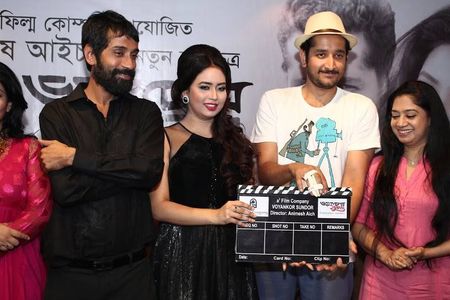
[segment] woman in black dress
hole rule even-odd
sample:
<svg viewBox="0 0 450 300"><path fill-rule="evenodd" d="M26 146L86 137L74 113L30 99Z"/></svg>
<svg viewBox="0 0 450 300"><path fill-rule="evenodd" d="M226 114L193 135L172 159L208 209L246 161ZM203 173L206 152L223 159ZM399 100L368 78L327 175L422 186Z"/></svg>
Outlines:
<svg viewBox="0 0 450 300"><path fill-rule="evenodd" d="M257 299L257 291L251 265L243 263L236 263L234 255L235 225L254 221L255 216L250 205L236 200L237 185L253 183L254 151L240 126L235 125L229 112L229 94L231 83L230 69L226 61L216 48L206 45L194 45L184 51L178 61L177 78L172 87L172 98L174 102L184 108L186 113L182 120L166 129L165 154L165 167L162 179L156 190L151 193L152 211L155 219L161 222L160 230L154 254L157 290L159 299Z"/></svg>

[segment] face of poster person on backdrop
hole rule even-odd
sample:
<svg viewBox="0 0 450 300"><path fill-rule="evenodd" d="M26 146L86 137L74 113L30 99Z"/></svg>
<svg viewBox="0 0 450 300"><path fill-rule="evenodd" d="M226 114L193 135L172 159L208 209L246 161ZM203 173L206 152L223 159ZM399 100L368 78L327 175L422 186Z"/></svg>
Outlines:
<svg viewBox="0 0 450 300"><path fill-rule="evenodd" d="M428 83L434 87L440 96L443 102L446 109L447 114L450 118L450 79L448 75L450 68L450 44L442 45L434 49L429 55L425 61L420 73L418 79Z"/></svg>
<svg viewBox="0 0 450 300"><path fill-rule="evenodd" d="M381 93L382 85L381 80L379 80L374 69L367 66L365 62L365 59L368 54L368 45L366 40L362 34L351 33L358 38L358 43L348 54L347 66L342 83L340 86L348 91L360 93L372 99L376 104ZM299 52L294 46L294 40L302 33L292 34L292 36L287 43L287 59L286 63L287 69L286 71L288 86L296 86L301 85L305 78L300 69L299 58Z"/></svg>

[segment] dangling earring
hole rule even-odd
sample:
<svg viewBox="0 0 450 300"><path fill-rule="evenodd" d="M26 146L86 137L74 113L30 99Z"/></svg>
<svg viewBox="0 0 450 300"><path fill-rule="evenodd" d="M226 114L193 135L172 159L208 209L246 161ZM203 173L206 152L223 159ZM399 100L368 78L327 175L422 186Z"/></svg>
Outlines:
<svg viewBox="0 0 450 300"><path fill-rule="evenodd" d="M190 100L188 96L187 95L183 95L185 96L182 96L182 102L187 105L188 104Z"/></svg>

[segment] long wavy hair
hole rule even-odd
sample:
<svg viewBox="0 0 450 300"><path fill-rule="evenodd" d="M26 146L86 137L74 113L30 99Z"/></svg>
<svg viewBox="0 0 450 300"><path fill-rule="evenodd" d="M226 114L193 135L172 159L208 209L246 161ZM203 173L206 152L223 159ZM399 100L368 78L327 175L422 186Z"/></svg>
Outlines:
<svg viewBox="0 0 450 300"><path fill-rule="evenodd" d="M230 195L235 195L237 184L244 183L254 183L253 171L255 151L250 142L245 135L242 127L234 122L230 113L229 106L230 102L229 93L231 89L231 72L228 64L218 49L208 45L202 44L198 44L189 47L183 52L178 60L177 71L177 78L172 86L171 95L175 107L181 108L183 105L181 100L182 92L187 90L202 71L209 67L217 67L222 71L225 77L226 84L227 98L223 108L215 117L213 123L213 137L215 141L223 146L224 152L224 156L221 162L220 170L221 174L225 179L227 190Z"/></svg>
<svg viewBox="0 0 450 300"><path fill-rule="evenodd" d="M22 88L20 83L17 77L14 73L9 67L4 64L0 62L0 81L6 93L8 103L11 103L11 109L7 112L6 112L2 121L2 127L0 133L0 135L4 137L15 138L20 138L24 137L24 124L22 119L24 111L26 110L28 106L23 94Z"/></svg>
<svg viewBox="0 0 450 300"><path fill-rule="evenodd" d="M386 112L383 120L381 142L383 159L379 167L375 181L373 197L371 207L375 221L378 241L382 238L386 238L390 242L398 246L406 246L394 233L398 218L398 210L395 192L395 183L401 158L404 151L404 146L395 135L390 124L391 120L391 111L396 98L403 95L411 96L415 104L425 110L430 120L426 144L424 148L422 160L428 162L430 167L427 171L427 180L426 184L430 184L439 201L438 207L432 221L432 226L437 235L427 243L425 247L432 247L440 244L448 239L450 222L450 175L450 161L448 153L450 146L450 133L449 120L439 95L431 85L420 81L407 81L392 93L388 99ZM373 246L374 251L378 245L376 241Z"/></svg>

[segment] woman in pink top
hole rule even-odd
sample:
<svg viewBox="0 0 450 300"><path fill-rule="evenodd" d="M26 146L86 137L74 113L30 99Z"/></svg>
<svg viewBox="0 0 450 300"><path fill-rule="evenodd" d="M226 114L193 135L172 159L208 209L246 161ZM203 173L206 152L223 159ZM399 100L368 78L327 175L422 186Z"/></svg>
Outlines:
<svg viewBox="0 0 450 300"><path fill-rule="evenodd" d="M24 135L23 130L22 115L27 106L19 81L12 71L4 64L0 62L0 300L37 300L42 299L46 276L46 271L40 252L39 236L51 213L50 183L46 175L42 170L39 158L40 147L38 142L35 138Z"/></svg>
<svg viewBox="0 0 450 300"><path fill-rule="evenodd" d="M369 169L363 201L352 231L354 238L369 254L366 258L359 299L450 299L450 160L449 156L450 142L450 132L449 121L442 102L433 87L420 81L409 81L400 86L388 99L381 140L382 154L374 158Z"/></svg>

